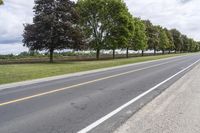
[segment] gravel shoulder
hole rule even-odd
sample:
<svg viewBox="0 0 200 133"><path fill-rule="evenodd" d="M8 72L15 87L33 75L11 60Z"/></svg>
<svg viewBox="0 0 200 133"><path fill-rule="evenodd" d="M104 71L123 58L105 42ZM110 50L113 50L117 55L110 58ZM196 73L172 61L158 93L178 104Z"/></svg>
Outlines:
<svg viewBox="0 0 200 133"><path fill-rule="evenodd" d="M199 133L200 129L200 63L192 70L179 80L151 102L144 107L134 115L124 124L113 133Z"/></svg>

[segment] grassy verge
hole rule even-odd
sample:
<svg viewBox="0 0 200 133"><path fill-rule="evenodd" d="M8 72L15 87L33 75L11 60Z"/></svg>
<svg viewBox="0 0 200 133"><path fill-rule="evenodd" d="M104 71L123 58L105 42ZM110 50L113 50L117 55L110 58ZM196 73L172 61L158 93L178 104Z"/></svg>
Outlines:
<svg viewBox="0 0 200 133"><path fill-rule="evenodd" d="M28 64L20 64L4 65L0 65L0 84L2 84L16 82L34 79L47 77L59 75L72 73L90 70L115 66L123 65L127 64L140 62L154 60L166 58L181 55L179 54L172 54L168 55L150 56L125 59L108 60L104 61L87 61L67 62L50 64L48 63Z"/></svg>

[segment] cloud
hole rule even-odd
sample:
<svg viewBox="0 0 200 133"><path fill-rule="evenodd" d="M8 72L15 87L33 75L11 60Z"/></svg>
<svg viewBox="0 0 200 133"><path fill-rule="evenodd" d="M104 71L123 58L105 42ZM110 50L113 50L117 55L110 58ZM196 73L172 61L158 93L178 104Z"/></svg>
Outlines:
<svg viewBox="0 0 200 133"><path fill-rule="evenodd" d="M184 4L189 2L193 0L180 0L181 3Z"/></svg>
<svg viewBox="0 0 200 133"><path fill-rule="evenodd" d="M192 37L197 40L200 40L200 15L199 10L200 0L125 0L126 4L128 5L129 9L133 14L135 16L140 17L143 19L150 19L154 24L161 25L168 28L176 28L182 32L182 33L186 34L190 37ZM9 53L13 51L8 51L8 49L15 48L19 52L25 50L27 48L22 47L22 43L21 43L23 31L23 23L32 23L33 12L34 0L5 0L3 6L0 6L0 55L2 53L2 49L7 50L3 52L4 53ZM7 46L9 48L4 48Z"/></svg>
<svg viewBox="0 0 200 133"><path fill-rule="evenodd" d="M33 14L32 10L34 3L33 5L33 0L5 0L3 6L0 6L0 54L4 53L4 54L12 52L17 53L14 51L9 49L15 48L17 52L20 52L24 50L21 43L23 30L23 24L26 23L31 23Z"/></svg>
<svg viewBox="0 0 200 133"><path fill-rule="evenodd" d="M197 40L200 40L200 23L199 25L200 17L199 9L200 1L198 0L158 0L147 0L149 1L143 0L125 0L130 10L133 14L135 16L140 17L143 19L150 19L154 24L158 24L168 28L170 29L172 28L176 28L182 32L183 33L188 35L188 36L193 38Z"/></svg>
<svg viewBox="0 0 200 133"><path fill-rule="evenodd" d="M23 46L21 43L13 43L11 44L1 44L0 47L0 53L1 55L8 54L12 54L10 53L15 54L19 54L19 53L24 51L28 51L28 48L24 47Z"/></svg>

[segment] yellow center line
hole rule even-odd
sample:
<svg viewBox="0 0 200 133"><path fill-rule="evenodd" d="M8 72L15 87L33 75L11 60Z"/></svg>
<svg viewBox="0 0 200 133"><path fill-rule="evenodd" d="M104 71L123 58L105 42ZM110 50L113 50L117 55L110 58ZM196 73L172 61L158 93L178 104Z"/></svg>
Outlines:
<svg viewBox="0 0 200 133"><path fill-rule="evenodd" d="M67 87L54 90L45 92L43 93L41 93L29 96L17 99L6 102L0 103L0 107L3 106L11 104L20 102L31 99L38 97L44 96L50 94L63 91L69 89L73 88L78 87L89 84L100 81L108 79L117 77L132 73L140 71L151 68L159 66L173 62L175 61L170 61L168 62L163 63L155 65L154 65L147 67L139 69L128 71L123 73L117 74L110 76L105 77L93 80L86 82L85 82L78 84Z"/></svg>

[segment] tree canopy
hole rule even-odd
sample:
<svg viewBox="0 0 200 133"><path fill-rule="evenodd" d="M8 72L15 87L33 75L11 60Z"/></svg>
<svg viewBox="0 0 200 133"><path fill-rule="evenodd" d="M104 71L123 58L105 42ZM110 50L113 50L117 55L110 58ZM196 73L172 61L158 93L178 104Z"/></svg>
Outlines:
<svg viewBox="0 0 200 133"><path fill-rule="evenodd" d="M148 46L147 43L148 39L147 38L146 31L146 27L144 23L139 18L135 18L135 20L134 27L135 25L134 35L131 41L131 49L138 51L136 50L142 50L142 51L146 50Z"/></svg>
<svg viewBox="0 0 200 133"><path fill-rule="evenodd" d="M159 50L161 50L164 55L165 50L169 48L170 46L170 41L165 31L161 26L159 29Z"/></svg>
<svg viewBox="0 0 200 133"><path fill-rule="evenodd" d="M130 14L126 5L122 0L79 0L77 3L77 9L81 17L81 26L84 27L84 30L88 38L88 42L91 49L93 49L97 51L97 56L96 54L97 59L99 58L99 54L101 49L109 49L113 50L113 58L114 56L114 50L120 48L125 47L129 40L132 36L134 28L134 24L133 22L132 15Z"/></svg>
<svg viewBox="0 0 200 133"><path fill-rule="evenodd" d="M34 11L35 15L33 19L33 24L25 24L24 27L25 27L23 37L24 37L23 41L25 46L29 47L32 50L48 50L50 54L50 62L53 62L53 54L55 50L60 50L68 48L77 49L81 49L82 40L81 30L77 24L79 20L79 16L76 11L75 8L75 3L69 0L35 0L35 2Z"/></svg>
<svg viewBox="0 0 200 133"><path fill-rule="evenodd" d="M153 50L155 55L159 51L166 52L164 51L173 52L195 52L200 50L200 43L189 37L183 34L178 29L168 29L159 25L152 24L150 20L142 20L133 16L129 11L124 1L125 0L78 0L76 3L69 0L35 0L33 24L24 24L23 44L31 50L49 51L51 63L53 60L53 51L66 49L81 50L96 50L96 58L99 59L101 50L113 50L113 58L115 58L115 49L126 49L127 57L129 56L129 50L142 51L142 55L145 50Z"/></svg>
<svg viewBox="0 0 200 133"><path fill-rule="evenodd" d="M159 37L159 31L158 27L153 25L149 20L148 20L144 21L144 22L146 26L146 33L148 40L148 49L153 50L154 50L154 54L156 54L157 49L158 51Z"/></svg>
<svg viewBox="0 0 200 133"><path fill-rule="evenodd" d="M189 52L190 49L189 44L190 46L190 41L187 37L186 35L181 35L182 44L181 49L181 51L184 51Z"/></svg>
<svg viewBox="0 0 200 133"><path fill-rule="evenodd" d="M174 40L175 47L175 51L180 51L181 50L182 42L181 33L176 29L172 29L171 32L172 35Z"/></svg>
<svg viewBox="0 0 200 133"><path fill-rule="evenodd" d="M169 53L174 50L175 46L174 44L174 40L172 35L170 31L166 28L164 28L166 34L169 40L169 43L167 48L165 49L169 51Z"/></svg>

